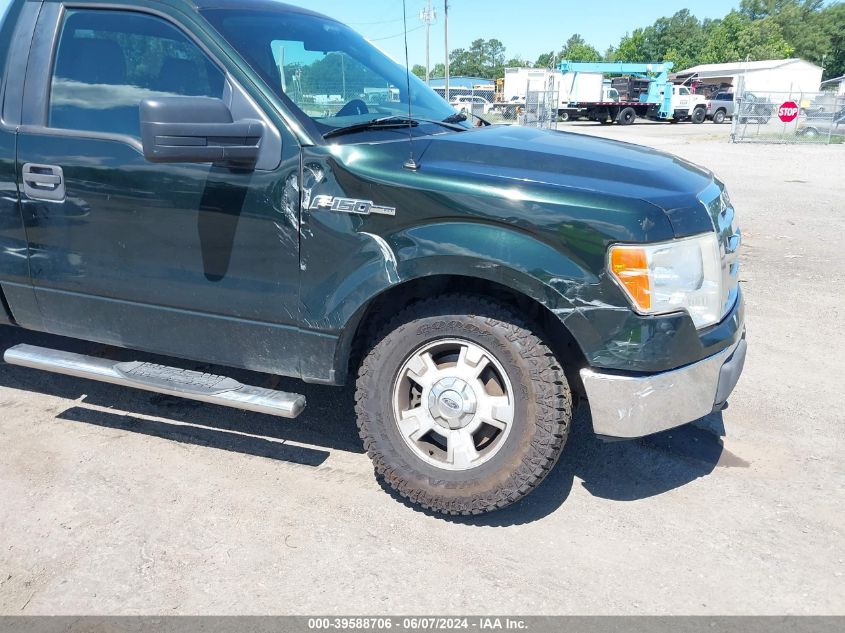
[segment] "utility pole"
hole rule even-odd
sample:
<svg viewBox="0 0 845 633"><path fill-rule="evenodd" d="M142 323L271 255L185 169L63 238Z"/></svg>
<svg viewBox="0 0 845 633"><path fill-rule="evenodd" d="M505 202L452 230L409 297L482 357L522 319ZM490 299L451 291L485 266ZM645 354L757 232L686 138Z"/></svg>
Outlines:
<svg viewBox="0 0 845 633"><path fill-rule="evenodd" d="M431 4L431 0L427 0L426 8L422 9L420 13L420 20L425 23L426 35L426 51L425 78L426 84L430 84L430 28L431 24L436 18L436 13Z"/></svg>
<svg viewBox="0 0 845 633"><path fill-rule="evenodd" d="M448 103L450 96L449 84L450 72L449 50L448 37L448 0L444 0L444 30L445 52L445 98Z"/></svg>

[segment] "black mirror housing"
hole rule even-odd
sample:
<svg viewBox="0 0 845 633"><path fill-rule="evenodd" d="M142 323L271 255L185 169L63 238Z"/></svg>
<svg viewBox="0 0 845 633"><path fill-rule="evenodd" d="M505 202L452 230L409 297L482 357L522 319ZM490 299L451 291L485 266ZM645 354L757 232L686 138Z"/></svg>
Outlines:
<svg viewBox="0 0 845 633"><path fill-rule="evenodd" d="M264 134L264 123L249 118L233 122L230 110L221 99L193 96L177 96L145 99L140 103L140 117L143 152L148 161L156 163L212 163L236 169L253 170L258 160L261 141Z"/></svg>

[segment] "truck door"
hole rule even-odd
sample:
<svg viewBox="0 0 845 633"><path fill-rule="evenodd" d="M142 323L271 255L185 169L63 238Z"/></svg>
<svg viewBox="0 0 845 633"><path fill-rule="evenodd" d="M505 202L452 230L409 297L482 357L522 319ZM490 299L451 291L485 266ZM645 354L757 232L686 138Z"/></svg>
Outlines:
<svg viewBox="0 0 845 633"><path fill-rule="evenodd" d="M0 83L0 167L0 305L0 324L8 323L12 315L19 319L25 319L27 315L37 324L40 317L29 280L29 269L26 237L20 210L15 166L16 144L16 132L20 122L25 74L25 64L15 63L19 59L25 59L28 54L38 12L38 3L27 3L0 9L0 13L6 10L6 15L0 26L0 67L5 66Z"/></svg>
<svg viewBox="0 0 845 633"><path fill-rule="evenodd" d="M691 98L689 89L683 86L675 86L673 93L673 111L689 111L691 104Z"/></svg>
<svg viewBox="0 0 845 633"><path fill-rule="evenodd" d="M142 2L132 9L101 9L94 5L45 3L39 17L24 97L24 123L18 138L17 172L30 251L31 279L46 328L54 333L184 357L297 376L299 250L298 199L299 147L294 137L265 113L201 41L157 2L155 13L146 11ZM258 168L246 173L206 164L153 164L144 159L140 138L139 103L144 98L162 96L201 96L221 98L239 118L262 119L266 126Z"/></svg>

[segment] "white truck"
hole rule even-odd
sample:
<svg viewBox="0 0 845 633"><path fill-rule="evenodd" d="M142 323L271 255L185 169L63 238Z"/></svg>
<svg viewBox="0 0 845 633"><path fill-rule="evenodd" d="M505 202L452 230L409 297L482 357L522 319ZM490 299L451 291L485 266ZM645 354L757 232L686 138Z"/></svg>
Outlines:
<svg viewBox="0 0 845 633"><path fill-rule="evenodd" d="M563 73L557 70L522 67L505 69L504 80L502 109L524 107L530 92L554 92L559 116L563 121L579 113L579 109L570 107L571 102L601 100L604 90L611 94L603 84L603 76L599 73Z"/></svg>
<svg viewBox="0 0 845 633"><path fill-rule="evenodd" d="M706 99L701 95L694 95L687 86L671 84L668 78L673 63L577 62L563 61L558 68L563 77L571 77L574 90L570 91L570 100L567 107L580 113L590 119L603 123L631 124L639 117L675 122L687 120L701 124L706 118ZM637 90L616 90L614 94L608 89L605 78L613 76L620 78L612 82L617 85L626 78L638 84Z"/></svg>

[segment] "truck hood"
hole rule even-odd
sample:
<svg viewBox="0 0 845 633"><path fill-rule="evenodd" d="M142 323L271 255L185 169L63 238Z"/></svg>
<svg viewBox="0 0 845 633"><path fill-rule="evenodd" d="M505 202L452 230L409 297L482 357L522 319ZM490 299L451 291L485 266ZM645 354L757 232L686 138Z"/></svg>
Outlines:
<svg viewBox="0 0 845 633"><path fill-rule="evenodd" d="M712 221L707 209L696 197L715 182L712 173L677 157L646 147L579 134L506 126L490 126L463 133L434 136L419 160L425 172L449 172L461 177L476 176L488 181L493 180L528 189L543 188L596 193L606 197L642 201L657 207L665 213L677 238L713 229Z"/></svg>

